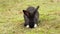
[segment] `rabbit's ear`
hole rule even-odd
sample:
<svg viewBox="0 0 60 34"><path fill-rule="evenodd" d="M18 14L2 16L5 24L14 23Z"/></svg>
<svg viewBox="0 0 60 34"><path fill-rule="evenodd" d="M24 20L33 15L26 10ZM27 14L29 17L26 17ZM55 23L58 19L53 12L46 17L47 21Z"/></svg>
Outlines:
<svg viewBox="0 0 60 34"><path fill-rule="evenodd" d="M39 8L39 7L38 5L33 14L34 16L36 13Z"/></svg>
<svg viewBox="0 0 60 34"><path fill-rule="evenodd" d="M38 5L37 8L35 10L36 12L39 8L39 7Z"/></svg>
<svg viewBox="0 0 60 34"><path fill-rule="evenodd" d="M23 10L23 13L27 16L29 16L29 12L25 10Z"/></svg>

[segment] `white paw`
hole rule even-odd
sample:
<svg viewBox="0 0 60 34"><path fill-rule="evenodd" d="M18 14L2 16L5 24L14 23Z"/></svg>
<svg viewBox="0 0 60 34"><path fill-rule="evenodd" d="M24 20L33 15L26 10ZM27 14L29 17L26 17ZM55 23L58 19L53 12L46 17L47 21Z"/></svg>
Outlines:
<svg viewBox="0 0 60 34"><path fill-rule="evenodd" d="M29 25L27 25L26 28L29 28Z"/></svg>
<svg viewBox="0 0 60 34"><path fill-rule="evenodd" d="M34 27L37 27L37 24L35 24Z"/></svg>

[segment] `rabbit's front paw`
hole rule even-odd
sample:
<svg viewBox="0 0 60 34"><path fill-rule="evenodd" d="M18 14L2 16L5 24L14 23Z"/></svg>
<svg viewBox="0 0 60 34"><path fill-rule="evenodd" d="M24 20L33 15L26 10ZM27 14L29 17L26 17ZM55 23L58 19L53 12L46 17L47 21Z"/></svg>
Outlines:
<svg viewBox="0 0 60 34"><path fill-rule="evenodd" d="M35 24L34 27L37 27L37 24Z"/></svg>
<svg viewBox="0 0 60 34"><path fill-rule="evenodd" d="M26 28L29 28L29 25L26 25Z"/></svg>

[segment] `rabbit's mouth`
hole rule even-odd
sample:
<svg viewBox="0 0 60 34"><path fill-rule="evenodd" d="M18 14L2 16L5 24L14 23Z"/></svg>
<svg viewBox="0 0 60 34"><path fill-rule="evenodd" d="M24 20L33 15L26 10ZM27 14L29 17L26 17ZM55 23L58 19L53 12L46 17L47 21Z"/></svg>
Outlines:
<svg viewBox="0 0 60 34"><path fill-rule="evenodd" d="M34 24L30 24L29 26L30 28L34 28Z"/></svg>
<svg viewBox="0 0 60 34"><path fill-rule="evenodd" d="M35 25L28 25L25 27L29 28L33 28L37 27L37 24L33 24Z"/></svg>
<svg viewBox="0 0 60 34"><path fill-rule="evenodd" d="M38 25L33 22L30 22L32 23L29 23L29 27L32 28L38 27L36 26Z"/></svg>

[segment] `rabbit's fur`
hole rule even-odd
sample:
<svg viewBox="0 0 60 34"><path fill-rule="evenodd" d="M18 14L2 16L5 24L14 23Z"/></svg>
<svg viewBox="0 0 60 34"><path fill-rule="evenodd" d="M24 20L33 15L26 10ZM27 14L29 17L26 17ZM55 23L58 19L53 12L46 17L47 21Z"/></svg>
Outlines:
<svg viewBox="0 0 60 34"><path fill-rule="evenodd" d="M28 7L27 10L23 10L25 23L24 22L24 26L32 28L36 27L38 23L39 15L38 11L39 7L38 5L37 8L33 7Z"/></svg>

